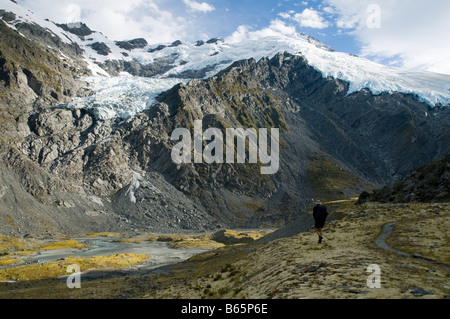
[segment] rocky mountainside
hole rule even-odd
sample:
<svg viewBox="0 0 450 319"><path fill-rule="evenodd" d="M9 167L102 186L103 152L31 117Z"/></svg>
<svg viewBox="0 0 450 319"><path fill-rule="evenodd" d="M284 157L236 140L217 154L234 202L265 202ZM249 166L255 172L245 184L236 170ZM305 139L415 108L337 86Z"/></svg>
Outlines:
<svg viewBox="0 0 450 319"><path fill-rule="evenodd" d="M399 180L395 181L384 187L373 191L372 193L364 192L360 195L359 202L362 203L368 201L375 201L387 203L428 202L446 202L450 201L450 153L445 156L429 164L423 166L413 173Z"/></svg>
<svg viewBox="0 0 450 319"><path fill-rule="evenodd" d="M108 230L135 231L200 231L225 227L279 226L304 218L314 198L329 200L351 197L402 176L448 152L450 147L448 92L439 89L447 84L447 77L433 74L417 77L413 73L390 71L389 76L403 76L398 91L392 91L390 77L378 70L386 70L359 58L339 54L307 36L277 42L273 39L260 40L254 57L249 56L248 47L256 43L228 44L220 39L189 44L149 45L146 40L110 41L84 24L57 25L37 17L11 2L2 0L0 11L0 131L2 151L1 231L5 233L77 233ZM175 164L170 157L174 143L170 136L176 128L193 129L195 120L202 120L203 128L273 128L280 128L280 165L276 175L261 175L262 164ZM342 72L345 76L333 76L330 67L340 60L343 70L359 64L361 73ZM327 72L316 67L317 60L328 62ZM368 88L358 86L365 78L374 85ZM431 97L426 85L434 85L437 93ZM375 92L375 85L385 85L382 92ZM45 214L47 223L37 222ZM115 77L126 70L127 75Z"/></svg>
<svg viewBox="0 0 450 319"><path fill-rule="evenodd" d="M318 197L327 200L342 198L350 195L360 187L386 182L395 177L405 175L423 162L433 161L433 156L448 148L449 135L445 130L449 110L437 110L432 119L423 116L429 107L412 96L395 93L375 96L364 90L347 96L347 83L331 78L324 78L301 57L286 53L277 55L271 59L239 61L216 76L203 81L192 81L186 85L180 85L161 95L153 111L164 107L168 118L175 122L171 129L197 118L208 119L208 126L282 127L281 141L280 173L266 177L258 176L256 169L248 180L244 172L239 173L237 183L230 183L230 177L237 176L220 167L206 166L207 172L203 173L202 166L190 166L181 170L183 178L188 170L190 176L185 183L180 176L180 172L170 167L165 173L177 176L174 184L191 191L211 189L213 193L225 189L254 198L261 198L265 212L272 211L282 206L284 215L295 216L299 209L304 210L311 204L306 199ZM198 177L194 170L203 178L196 184L192 185L192 178ZM164 127L171 127L170 122L164 122Z"/></svg>

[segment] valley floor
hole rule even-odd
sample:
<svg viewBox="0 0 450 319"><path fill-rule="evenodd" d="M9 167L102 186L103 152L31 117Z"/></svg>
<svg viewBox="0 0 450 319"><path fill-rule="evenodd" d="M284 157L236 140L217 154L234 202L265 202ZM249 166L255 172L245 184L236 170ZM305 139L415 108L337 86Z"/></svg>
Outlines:
<svg viewBox="0 0 450 319"><path fill-rule="evenodd" d="M390 204L368 203L363 205L344 205L335 213L343 216L326 225L324 242L320 246L317 242L317 236L312 230L295 236L274 241L247 255L238 261L223 266L221 270L212 275L192 280L144 295L148 298L194 298L297 299L301 298L314 299L380 298L384 299L425 298L441 299L450 297L450 253L449 244L450 204ZM369 288L368 281L372 283L373 272L368 272L369 265L379 265L381 288ZM386 233L385 247L378 245L383 226L389 223L395 223L392 233Z"/></svg>
<svg viewBox="0 0 450 319"><path fill-rule="evenodd" d="M36 296L43 298L89 298L204 299L301 299L407 299L411 298L430 299L448 299L450 295L450 251L449 247L450 203L427 203L393 204L369 203L357 205L352 202L342 202L333 211L334 219L329 222L324 230L324 242L318 245L316 233L312 230L289 237L275 240L267 244L256 241L248 244L228 244L197 255L184 262L162 268L143 275L130 273L117 278L82 281L82 289L68 289L65 282L49 279L43 280L0 284L0 298L32 298ZM371 265L376 265L379 270L380 288L371 288L371 283L375 283Z"/></svg>

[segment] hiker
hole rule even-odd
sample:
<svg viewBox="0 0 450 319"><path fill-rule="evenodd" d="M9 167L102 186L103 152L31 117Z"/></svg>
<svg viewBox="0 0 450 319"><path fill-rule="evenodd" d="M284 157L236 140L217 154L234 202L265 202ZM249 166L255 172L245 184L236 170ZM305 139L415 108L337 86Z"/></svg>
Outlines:
<svg viewBox="0 0 450 319"><path fill-rule="evenodd" d="M323 237L322 229L323 229L326 220L328 216L327 208L324 206L322 204L319 200L314 207L313 210L313 215L315 223L315 231L319 237L319 239L318 244L322 243Z"/></svg>

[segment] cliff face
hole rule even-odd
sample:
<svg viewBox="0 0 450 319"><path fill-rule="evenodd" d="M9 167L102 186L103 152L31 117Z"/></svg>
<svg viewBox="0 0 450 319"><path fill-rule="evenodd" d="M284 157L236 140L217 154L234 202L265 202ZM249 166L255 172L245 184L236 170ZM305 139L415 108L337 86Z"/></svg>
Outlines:
<svg viewBox="0 0 450 319"><path fill-rule="evenodd" d="M235 203L245 201L245 196L251 198L249 206L257 210L256 214L249 213L246 217L259 222L278 220L291 221L302 211L309 210L310 198L329 200L348 197L358 193L358 189L366 189L404 175L448 149L449 135L444 129L448 120L448 109L434 110L434 116L424 116L430 111L428 106L416 100L414 96L399 94L386 94L375 96L366 91L346 95L348 84L331 78L324 78L300 56L293 56L287 53L278 55L270 59L240 61L211 79L177 86L160 96L159 103L149 114L153 116L160 114L158 127L164 127L167 145L160 144L163 151L158 150L158 156L149 158L152 167L158 167L176 187L191 195L199 195L205 205L219 218L235 207ZM170 164L169 151L172 145L167 138L176 127L191 127L194 119L203 119L205 127L281 127L280 169L277 174L265 176L258 174L258 166L246 165L241 167L234 165L187 165L176 167ZM137 157L144 158L146 152L140 151ZM231 192L231 196L225 196L223 192ZM144 131L151 130L146 123ZM246 209L238 208L241 214Z"/></svg>
<svg viewBox="0 0 450 319"><path fill-rule="evenodd" d="M223 227L277 226L292 222L309 211L313 198L332 200L350 197L402 176L446 153L450 150L449 108L431 108L414 96L397 93L376 95L364 90L347 95L349 83L331 78L325 78L300 55L280 53L271 58L242 60L210 78L177 85L160 95L155 106L126 120L112 118L100 120L91 109L73 109L64 104L75 98L92 94L77 77L91 74L78 46L64 42L36 25L18 24L15 31L0 21L0 113L0 131L3 155L1 160L3 181L1 217L6 220L5 231L18 232L81 232L91 230L160 231L202 230ZM279 170L273 175L260 174L263 163L175 164L170 155L176 142L170 138L176 128L186 128L193 134L195 120L202 120L202 132L209 128L216 128L225 133L227 128L278 128L280 132ZM24 207L33 209L37 221L44 212L51 221L44 226L36 222L33 227L25 220L29 213ZM13 193L26 197L28 202L13 200ZM61 211L71 218L62 218Z"/></svg>
<svg viewBox="0 0 450 319"><path fill-rule="evenodd" d="M450 201L450 153L445 156L429 164L423 166L411 174L403 178L390 183L382 188L373 191L372 193L364 192L360 195L359 202L361 203L369 201L374 201L387 203L432 202L446 202Z"/></svg>
<svg viewBox="0 0 450 319"><path fill-rule="evenodd" d="M90 74L83 60L77 47L65 44L53 37L40 26L22 23L15 26L17 30L13 30L0 19L0 119L1 136L5 139L18 142L30 133L27 122L30 115L40 110L67 102L76 96L84 96L90 93L84 88L84 83L75 79L80 76Z"/></svg>

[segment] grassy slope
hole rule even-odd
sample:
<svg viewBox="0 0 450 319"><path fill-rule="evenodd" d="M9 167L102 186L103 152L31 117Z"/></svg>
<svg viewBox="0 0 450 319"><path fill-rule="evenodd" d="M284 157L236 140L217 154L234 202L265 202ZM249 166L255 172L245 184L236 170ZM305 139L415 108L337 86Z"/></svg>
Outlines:
<svg viewBox="0 0 450 319"><path fill-rule="evenodd" d="M344 168L337 162L330 157L322 153L311 154L310 161L310 165L306 173L306 184L310 187L312 192L315 197L324 201L329 201L337 199L345 199L359 194L364 190L375 188L375 185L371 185L366 181L349 170Z"/></svg>
<svg viewBox="0 0 450 319"><path fill-rule="evenodd" d="M361 206L345 205L337 211L344 217L328 224L325 230L325 239L322 245L317 245L317 236L311 231L288 238L277 240L261 248L211 275L200 278L190 285L175 285L164 291L154 291L145 296L149 298L172 298L176 297L189 298L249 298L254 299L277 298L339 298L430 298L448 298L450 294L448 288L449 272L437 264L431 264L419 259L400 256L393 252L379 248L375 243L375 239L380 235L382 226L388 222L398 222L388 242L394 248L412 253L418 253L425 257L448 265L450 260L447 231L450 225L450 204L386 204L368 203ZM381 289L367 288L368 274L367 269L370 264L378 264L381 268ZM433 294L420 296L416 295L417 288L423 289Z"/></svg>
<svg viewBox="0 0 450 319"><path fill-rule="evenodd" d="M325 229L325 239L322 245L317 244L317 237L312 230L289 238L278 239L266 245L244 244L222 247L196 256L185 262L168 268L171 272L142 276L129 276L124 278L92 281L83 284L83 289L69 290L64 284L51 281L15 284L14 297L31 297L38 295L54 298L169 298L254 298L258 299L273 298L387 298L430 298L441 299L449 297L449 272L440 265L426 262L421 259L400 256L377 246L374 241L381 234L381 227L388 222L398 222L387 243L399 250L420 254L425 257L448 265L450 260L448 229L450 225L450 203L428 204L389 204L367 203L358 207L351 202L344 202L333 212L338 218L328 223ZM377 263L381 269L381 289L367 288L367 266ZM11 297L11 292L0 285L0 297ZM417 295L418 288L433 294Z"/></svg>

